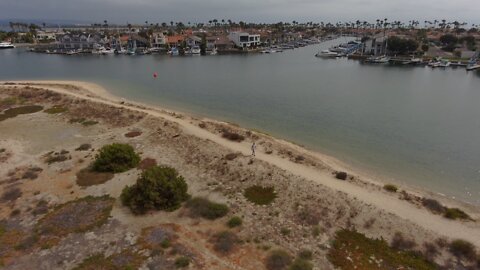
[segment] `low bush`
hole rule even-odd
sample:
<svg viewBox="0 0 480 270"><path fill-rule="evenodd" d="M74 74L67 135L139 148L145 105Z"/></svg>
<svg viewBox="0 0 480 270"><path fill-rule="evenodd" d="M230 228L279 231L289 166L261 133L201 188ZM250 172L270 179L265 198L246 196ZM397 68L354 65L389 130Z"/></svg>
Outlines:
<svg viewBox="0 0 480 270"><path fill-rule="evenodd" d="M137 137L141 135L143 133L140 131L132 131L127 133L126 132L125 137L130 138Z"/></svg>
<svg viewBox="0 0 480 270"><path fill-rule="evenodd" d="M168 167L154 166L144 171L134 185L125 187L122 192L121 197L122 203L127 206L136 214L143 214L150 210L163 210L172 211L180 207L181 203L185 201L189 198L187 191L188 187L182 176L181 177L174 168Z"/></svg>
<svg viewBox="0 0 480 270"><path fill-rule="evenodd" d="M295 259L288 269L289 270L312 270L313 268L313 264L305 259L304 259L299 258Z"/></svg>
<svg viewBox="0 0 480 270"><path fill-rule="evenodd" d="M336 178L340 180L346 180L347 178L347 173L345 172L336 172L335 175Z"/></svg>
<svg viewBox="0 0 480 270"><path fill-rule="evenodd" d="M280 233L284 236L288 236L290 234L291 230L288 228L283 227L282 229L281 227Z"/></svg>
<svg viewBox="0 0 480 270"><path fill-rule="evenodd" d="M213 236L214 250L216 251L223 254L227 254L231 252L235 246L237 244L240 242L237 236L233 233L229 231L225 231L217 234Z"/></svg>
<svg viewBox="0 0 480 270"><path fill-rule="evenodd" d="M90 126L98 124L98 122L93 120L87 120L80 123L84 126Z"/></svg>
<svg viewBox="0 0 480 270"><path fill-rule="evenodd" d="M422 200L422 205L434 213L439 214L443 214L445 211L445 207L436 200L432 199L424 198Z"/></svg>
<svg viewBox="0 0 480 270"><path fill-rule="evenodd" d="M3 112L3 114L0 114L0 121L7 120L5 119L13 118L19 115L24 114L29 114L38 112L44 109L43 108L42 106L32 105L28 105L26 106L17 107L9 109L8 109Z"/></svg>
<svg viewBox="0 0 480 270"><path fill-rule="evenodd" d="M468 260L468 261L472 261L476 259L476 253L475 246L471 243L467 241L459 239L452 241L449 246L449 250L452 254L458 258L463 259L461 258Z"/></svg>
<svg viewBox="0 0 480 270"><path fill-rule="evenodd" d="M400 232L396 232L392 240L391 245L394 249L401 250L407 250L411 249L416 246L416 244L413 240L405 239L403 235Z"/></svg>
<svg viewBox="0 0 480 270"><path fill-rule="evenodd" d="M256 185L250 187L245 190L244 195L247 199L249 201L259 205L267 205L273 202L274 200L277 196L275 192L274 187L264 187Z"/></svg>
<svg viewBox="0 0 480 270"><path fill-rule="evenodd" d="M268 270L282 270L287 269L287 268L292 262L292 258L286 251L277 249L270 252L270 253L266 259L265 265Z"/></svg>
<svg viewBox="0 0 480 270"><path fill-rule="evenodd" d="M65 107L59 106L54 106L48 109L45 109L44 112L50 114L57 114L62 113L67 111L69 110Z"/></svg>
<svg viewBox="0 0 480 270"><path fill-rule="evenodd" d="M444 215L446 218L455 220L456 219L462 219L466 220L467 219L471 219L471 217L463 211L461 209L455 208L446 208Z"/></svg>
<svg viewBox="0 0 480 270"><path fill-rule="evenodd" d="M245 139L243 135L238 134L225 129L225 130L222 131L222 137L232 141L239 142L243 141Z"/></svg>
<svg viewBox="0 0 480 270"><path fill-rule="evenodd" d="M85 144L81 144L78 148L75 149L75 151L86 151L90 149L91 147L91 145L86 143Z"/></svg>
<svg viewBox="0 0 480 270"><path fill-rule="evenodd" d="M231 228L237 227L241 225L242 225L242 219L240 217L236 216L235 216L231 218L230 219L227 223L227 226Z"/></svg>
<svg viewBox="0 0 480 270"><path fill-rule="evenodd" d="M134 151L133 147L127 144L121 144L116 143L108 145L102 147L97 155L95 160L93 164L93 170L100 172L107 172L118 173L123 172L136 167L140 161L140 156Z"/></svg>
<svg viewBox="0 0 480 270"><path fill-rule="evenodd" d="M189 258L185 256L180 256L182 257L178 257L175 261L175 264L176 268L184 268L188 267L190 263L190 259Z"/></svg>
<svg viewBox="0 0 480 270"><path fill-rule="evenodd" d="M383 187L386 191L394 193L397 192L398 189L399 188L394 185L390 184L385 184L387 185L383 185L385 186Z"/></svg>
<svg viewBox="0 0 480 270"><path fill-rule="evenodd" d="M229 210L227 205L213 202L209 201L208 199L197 197L187 201L186 206L189 210L190 216L195 217L201 217L212 220L223 217L227 214Z"/></svg>
<svg viewBox="0 0 480 270"><path fill-rule="evenodd" d="M22 192L19 188L15 187L13 187L5 190L0 198L0 202L11 202L15 201L22 196Z"/></svg>
<svg viewBox="0 0 480 270"><path fill-rule="evenodd" d="M439 266L429 261L419 253L408 250L399 252L397 249L390 247L384 239L374 239L368 238L364 235L355 231L346 230L337 231L332 246L328 252L327 257L334 266L339 269L353 269L351 265L364 266L357 269L381 270L386 269L405 269L430 270L439 269ZM377 263L372 264L372 257L376 258Z"/></svg>
<svg viewBox="0 0 480 270"><path fill-rule="evenodd" d="M305 260L312 260L313 256L313 254L311 250L306 249L302 249L298 254L298 258Z"/></svg>
<svg viewBox="0 0 480 270"><path fill-rule="evenodd" d="M225 159L229 161L233 160L238 157L238 154L236 153L230 153L226 155L225 154Z"/></svg>

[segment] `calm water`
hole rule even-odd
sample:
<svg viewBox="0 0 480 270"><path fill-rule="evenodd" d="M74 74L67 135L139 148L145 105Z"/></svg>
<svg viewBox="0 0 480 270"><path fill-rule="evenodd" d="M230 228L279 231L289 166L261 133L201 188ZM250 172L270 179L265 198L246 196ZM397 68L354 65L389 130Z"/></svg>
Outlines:
<svg viewBox="0 0 480 270"><path fill-rule="evenodd" d="M246 127L258 129L334 156L352 165L395 181L433 190L480 205L480 73L451 68L446 70L415 67L364 65L356 61L344 59L319 59L314 57L315 52L334 43L328 43L270 55L187 57L149 56L71 56L36 54L17 49L0 51L0 79L65 79L93 81L102 85L117 95L153 104L238 123ZM160 75L156 80L152 75L155 71Z"/></svg>

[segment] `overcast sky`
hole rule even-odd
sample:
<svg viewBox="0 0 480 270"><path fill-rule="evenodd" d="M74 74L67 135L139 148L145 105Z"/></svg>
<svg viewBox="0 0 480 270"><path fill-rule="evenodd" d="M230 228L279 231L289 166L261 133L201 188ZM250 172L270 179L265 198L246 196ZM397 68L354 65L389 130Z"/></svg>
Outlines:
<svg viewBox="0 0 480 270"><path fill-rule="evenodd" d="M381 18L387 18L391 21L400 20L407 22L413 19L421 21L422 26L424 20L442 19L463 21L471 23L480 23L480 0L0 0L0 19L62 19L101 22L107 20L112 23L142 23L146 20L153 23L173 22L203 22L213 19L231 19L237 22L241 20L258 22L299 21L330 22L364 20L374 21Z"/></svg>

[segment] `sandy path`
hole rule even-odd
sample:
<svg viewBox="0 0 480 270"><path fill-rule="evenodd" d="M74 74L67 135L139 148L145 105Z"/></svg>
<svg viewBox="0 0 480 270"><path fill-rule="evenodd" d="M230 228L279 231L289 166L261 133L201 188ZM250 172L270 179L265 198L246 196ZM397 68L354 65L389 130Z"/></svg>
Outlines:
<svg viewBox="0 0 480 270"><path fill-rule="evenodd" d="M467 224L456 221L448 220L440 216L432 214L424 209L418 208L407 202L396 199L380 192L372 191L349 183L345 181L340 181L333 178L331 174L299 164L290 161L274 155L269 155L261 153L257 153L256 159L262 160L289 172L293 174L326 186L334 190L346 193L367 204L370 204L387 212L408 220L426 229L449 238L461 238L470 241L480 248L480 230L476 224ZM94 93L97 97L78 92L74 92L59 87L47 86L40 86L56 92L85 99L92 101L146 113L153 116L162 118L179 124L185 133L193 135L200 138L212 141L235 152L240 152L245 155L250 155L250 145L247 141L242 143L232 142L224 139L219 136L192 124L187 120L176 118L153 108L142 109L126 104L120 104L121 99L111 95L100 86L88 83L79 82L57 81L29 81L29 83L58 83L75 85ZM132 104L141 105L137 103L128 102Z"/></svg>

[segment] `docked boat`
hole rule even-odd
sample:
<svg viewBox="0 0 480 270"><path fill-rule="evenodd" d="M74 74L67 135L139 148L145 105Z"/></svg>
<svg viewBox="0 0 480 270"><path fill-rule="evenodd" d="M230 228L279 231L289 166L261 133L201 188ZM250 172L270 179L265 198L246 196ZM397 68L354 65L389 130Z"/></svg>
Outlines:
<svg viewBox="0 0 480 270"><path fill-rule="evenodd" d="M113 49L102 48L101 50L100 48L99 54L104 55L113 55L115 52L115 50Z"/></svg>
<svg viewBox="0 0 480 270"><path fill-rule="evenodd" d="M123 48L119 48L115 50L114 49L114 53L118 55L121 54L126 54L129 52Z"/></svg>
<svg viewBox="0 0 480 270"><path fill-rule="evenodd" d="M174 47L172 47L167 53L172 56L177 56L179 55L179 51L178 48Z"/></svg>
<svg viewBox="0 0 480 270"><path fill-rule="evenodd" d="M404 62L401 64L408 65L420 65L422 63L422 59L420 58L416 58L412 57L411 59Z"/></svg>
<svg viewBox="0 0 480 270"><path fill-rule="evenodd" d="M331 58L335 58L340 56L338 52L334 52L329 50L324 50L320 52L319 52L315 55L316 57Z"/></svg>
<svg viewBox="0 0 480 270"><path fill-rule="evenodd" d="M467 71L471 71L475 70L480 69L480 63L476 62L472 63L469 63L466 68Z"/></svg>
<svg viewBox="0 0 480 270"><path fill-rule="evenodd" d="M371 57L366 59L367 64L368 63L372 63L381 64L389 63L390 59L390 57L386 56L381 56L379 57Z"/></svg>
<svg viewBox="0 0 480 270"><path fill-rule="evenodd" d="M201 54L201 50L199 46L193 46L190 50L190 54L193 55L199 55Z"/></svg>
<svg viewBox="0 0 480 270"><path fill-rule="evenodd" d="M15 48L15 45L11 44L13 43L7 42L0 42L0 49L11 49Z"/></svg>

